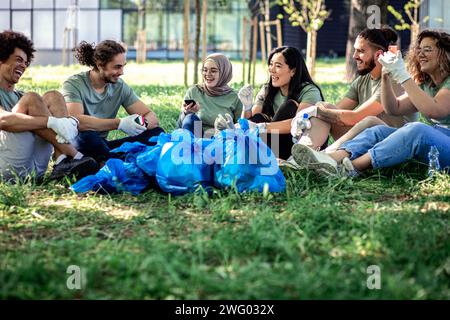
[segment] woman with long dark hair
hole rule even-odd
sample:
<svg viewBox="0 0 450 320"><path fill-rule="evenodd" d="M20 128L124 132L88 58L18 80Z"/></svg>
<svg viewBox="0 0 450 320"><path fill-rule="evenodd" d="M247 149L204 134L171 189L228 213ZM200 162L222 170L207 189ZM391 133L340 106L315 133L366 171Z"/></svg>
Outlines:
<svg viewBox="0 0 450 320"><path fill-rule="evenodd" d="M253 97L251 88L247 86L241 89L238 94L243 104L242 118L247 118L250 122L251 126L258 126L261 132L267 132L267 142L277 156L282 159L287 159L291 155L292 137L290 133L292 120L299 111L315 104L316 102L324 100L321 90L313 81L308 71L304 60L299 50L293 47L284 46L274 49L270 54L268 60L269 81L261 89L256 97L256 101L253 104ZM317 119L312 119L313 123Z"/></svg>

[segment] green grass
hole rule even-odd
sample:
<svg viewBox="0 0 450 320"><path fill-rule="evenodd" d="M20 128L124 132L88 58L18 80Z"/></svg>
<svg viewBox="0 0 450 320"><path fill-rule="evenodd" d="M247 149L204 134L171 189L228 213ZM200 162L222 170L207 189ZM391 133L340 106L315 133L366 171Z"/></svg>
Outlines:
<svg viewBox="0 0 450 320"><path fill-rule="evenodd" d="M217 190L210 196L199 194L174 197L154 191L137 196L126 194L115 195L75 194L69 191L67 182L37 185L31 180L15 185L0 183L0 298L39 299L65 298L100 299L444 299L450 298L450 243L449 239L450 179L448 175L439 175L433 179L426 178L426 168L415 162L388 169L371 171L360 178L324 181L305 171L285 171L287 190L282 194L239 194L235 192ZM165 86L159 84L158 73L149 72L157 66L174 70L182 69L179 63L153 63L140 68L148 73L142 83L130 82L138 94L155 109L165 129L172 130L184 89L178 79ZM41 92L58 87L57 75L75 73L77 68L42 67L31 69L22 88ZM335 81L326 81L330 70L343 70L343 63L319 63L318 81L329 101L336 101L345 92L346 84ZM82 290L69 290L66 286L69 265L78 265L85 271L87 282ZM381 290L368 290L366 268L377 264L381 270ZM41 74L38 82L33 74Z"/></svg>

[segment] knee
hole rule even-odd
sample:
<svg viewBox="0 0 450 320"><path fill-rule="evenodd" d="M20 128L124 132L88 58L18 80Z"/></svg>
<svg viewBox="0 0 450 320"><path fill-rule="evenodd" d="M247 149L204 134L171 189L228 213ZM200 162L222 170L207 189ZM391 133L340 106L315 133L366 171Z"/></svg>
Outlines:
<svg viewBox="0 0 450 320"><path fill-rule="evenodd" d="M43 100L49 104L49 102L53 102L56 101L65 103L64 97L63 96L59 91L55 90L51 90L47 92L42 96Z"/></svg>
<svg viewBox="0 0 450 320"><path fill-rule="evenodd" d="M183 120L183 125L191 124L195 121L198 121L199 120L198 116L194 113L189 113L191 114L187 114Z"/></svg>
<svg viewBox="0 0 450 320"><path fill-rule="evenodd" d="M44 102L41 96L38 94L34 92L29 92L25 94L24 94L22 98L20 99L19 103L25 105L31 106L32 105L44 105Z"/></svg>
<svg viewBox="0 0 450 320"><path fill-rule="evenodd" d="M433 130L433 128L432 127L423 123L417 122L413 122L407 124L398 130L398 131L403 133L406 137L417 139L419 138L423 138L433 134L433 132L429 132Z"/></svg>
<svg viewBox="0 0 450 320"><path fill-rule="evenodd" d="M34 116L48 116L48 111L42 98L39 94L32 92L28 92L20 99L15 111L18 112L28 114Z"/></svg>
<svg viewBox="0 0 450 320"><path fill-rule="evenodd" d="M64 117L68 116L68 113L65 104L65 100L61 93L55 90L53 90L45 93L42 98L53 116L60 117Z"/></svg>
<svg viewBox="0 0 450 320"><path fill-rule="evenodd" d="M375 116L366 116L361 122L362 124L368 128L371 127L378 125L382 125L383 123L384 122L377 117Z"/></svg>

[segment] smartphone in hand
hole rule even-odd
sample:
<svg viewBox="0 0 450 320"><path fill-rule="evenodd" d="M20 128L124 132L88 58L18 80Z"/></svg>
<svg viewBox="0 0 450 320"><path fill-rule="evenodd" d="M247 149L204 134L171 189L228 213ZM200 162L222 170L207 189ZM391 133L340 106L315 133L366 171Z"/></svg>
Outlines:
<svg viewBox="0 0 450 320"><path fill-rule="evenodd" d="M193 107L196 103L195 100L189 99L185 100L184 101L186 105L192 104Z"/></svg>

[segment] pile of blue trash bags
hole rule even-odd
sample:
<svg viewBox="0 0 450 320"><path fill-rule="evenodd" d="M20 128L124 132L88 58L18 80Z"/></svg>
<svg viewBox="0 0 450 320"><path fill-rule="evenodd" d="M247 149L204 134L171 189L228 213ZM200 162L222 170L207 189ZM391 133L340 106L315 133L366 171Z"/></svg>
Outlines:
<svg viewBox="0 0 450 320"><path fill-rule="evenodd" d="M155 185L155 180L162 191L176 195L195 192L201 187L205 190L210 191L215 187L221 189L236 188L238 192L255 191L284 192L286 185L286 181L278 165L277 160L272 151L260 138L258 130L249 130L247 119L239 119L240 128L224 130L213 138L195 138L190 131L178 129L169 134L163 133L156 137L151 138L150 142L156 142L155 146L148 146L137 142L131 143L126 143L111 151L125 154L124 160L118 159L109 159L101 169L94 175L88 176L73 184L71 189L78 193L90 191L100 191L109 193L128 192L136 195Z"/></svg>

